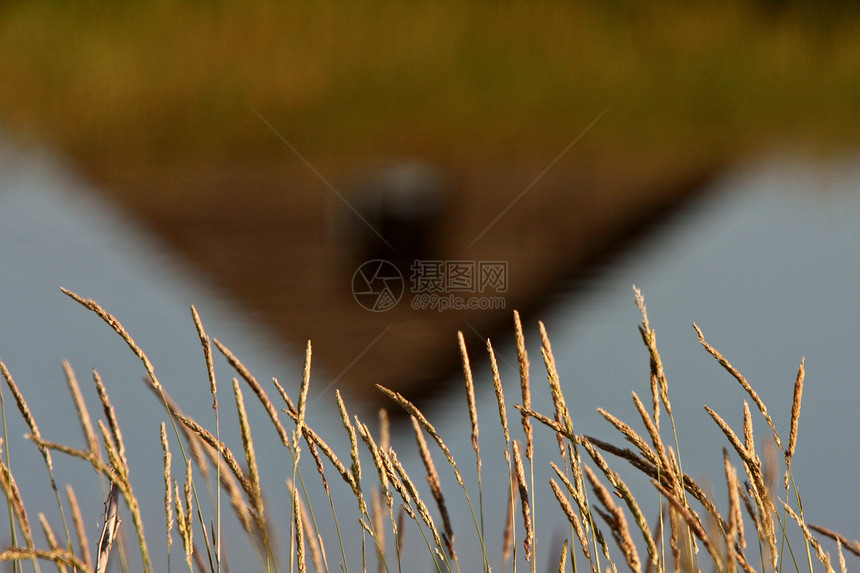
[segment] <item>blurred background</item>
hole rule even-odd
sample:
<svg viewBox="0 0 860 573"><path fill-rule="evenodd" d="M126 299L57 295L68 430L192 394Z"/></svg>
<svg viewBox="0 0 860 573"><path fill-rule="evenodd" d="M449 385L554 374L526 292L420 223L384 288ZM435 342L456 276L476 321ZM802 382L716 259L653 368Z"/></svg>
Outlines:
<svg viewBox="0 0 860 573"><path fill-rule="evenodd" d="M435 389L455 365L449 335L460 328L480 340L509 324L511 310L540 306L558 281L597 262L696 193L718 170L756 151L790 143L817 155L855 142L859 133L857 21L849 3L810 7L804 3L736 2L536 2L531 4L466 2L155 2L141 5L118 2L6 2L2 12L0 122L20 144L48 147L62 154L105 198L133 215L193 269L292 346L316 341L320 365L365 396L375 382L398 387L416 398ZM505 309L414 313L408 296L388 312L374 315L355 303L350 277L368 257L400 261L404 281L410 280L409 260L507 261ZM394 182L407 190L379 191L379 179L400 165L415 163L439 171L431 183ZM390 199L420 185L430 186L422 198ZM383 236L383 250L364 245ZM423 202L422 213L408 213L415 202Z"/></svg>
<svg viewBox="0 0 860 573"><path fill-rule="evenodd" d="M512 312L519 309L538 364L536 321L547 322L569 391L582 393L584 432L597 405L634 415L628 392L647 393L647 357L640 347L630 283L643 287L664 351L673 352L698 428L704 394L738 414L742 397L697 348L690 324L695 319L721 350L787 415L796 366L805 354L811 385L818 364L821 388L808 394L810 444L829 442L807 466L846 476L858 470L857 421L845 408L857 405L858 221L860 101L860 14L850 2L561 2L501 3L436 1L400 2L58 2L3 2L0 14L0 355L30 398L63 423L61 359L73 360L84 379L90 368L112 368L133 405L147 400L132 363L104 364L125 349L59 292L61 285L98 300L121 319L178 383L176 397L206 417L205 378L186 308L193 303L213 321L213 333L262 371L296 389L305 342L312 339L320 425L331 423L327 403L335 386L349 393L363 412L380 403L375 383L399 389L457 428L463 420L456 332L462 330L479 369L486 337L494 338L515 397ZM854 538L860 525L843 498L821 494L822 523L830 516ZM474 282L421 283L436 266L415 262L464 264ZM504 273L481 283L480 263L504 263ZM439 303L470 300L477 308L438 310ZM157 429L153 429L142 448L157 449ZM131 407L130 419L145 424L148 416ZM361 266L370 259L393 266Z"/></svg>

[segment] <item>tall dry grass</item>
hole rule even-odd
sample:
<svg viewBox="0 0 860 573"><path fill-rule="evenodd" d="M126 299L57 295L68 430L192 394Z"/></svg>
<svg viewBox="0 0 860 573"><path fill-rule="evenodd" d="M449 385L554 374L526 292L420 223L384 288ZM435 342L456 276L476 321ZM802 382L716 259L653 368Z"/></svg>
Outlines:
<svg viewBox="0 0 860 573"><path fill-rule="evenodd" d="M122 561L125 570L169 570L174 533L178 534L188 571L226 571L231 568L222 550L221 497L226 498L258 559L258 569L326 572L356 570L402 571L415 568L416 555L404 555L404 538L417 532L426 550L424 569L449 572L466 570L459 556L479 552L484 572L499 562L498 570L563 571L755 571L848 570L846 552L860 557L860 543L820 525L807 524L790 466L796 450L805 373L802 360L795 383L787 441L757 392L694 324L700 343L742 387L767 424L782 460L763 460L756 451L751 409L745 401L743 428L736 432L714 409L704 407L729 442L722 454L728 505L721 509L714 495L683 471L668 384L641 292L634 292L643 319L639 329L650 358L651 399L646 403L632 393L640 419L633 425L599 409L628 445L618 445L575 431L548 335L542 324L540 349L554 408L550 414L533 409L529 359L519 315L514 316L523 403L513 405L522 417L522 439L513 438L494 349L487 343L500 424L507 474L501 481L510 505L504 523L485 524L479 424L471 362L463 337L459 337L479 491L470 491L445 439L431 421L401 393L379 388L409 417L423 464L422 477L404 467L391 443L388 413L381 411L378 436L358 415L351 415L339 391L335 395L350 451L339 454L312 428L307 413L312 351L309 343L298 397L295 403L276 379L273 385L283 403L277 407L261 384L226 346L209 338L195 309L191 312L203 349L214 410L220 410L212 357L212 341L237 373L232 382L243 450L234 452L221 437L217 414L213 431L183 413L160 383L147 356L119 321L95 302L64 290L67 295L98 315L126 342L148 372L145 381L165 408L166 422L160 422L167 557L151 558L121 430L111 400L97 372L93 375L103 416L94 426L76 377L68 363L63 366L87 446L81 449L44 439L20 389L1 360L0 373L30 431L28 437L42 454L63 523L58 530L40 513L38 517L48 547L36 547L32 523L7 456L0 463L0 483L7 500L13 545L0 552L0 560L13 562L16 571L29 561L37 572L41 561L49 561L60 571L105 571L127 512L139 546L140 564ZM278 554L243 390L248 387L262 404L292 465L284 478L291 506L288 554ZM58 453L85 461L109 484L100 539L94 544L86 535L83 516L93 509L80 507L71 485L65 488L66 503L55 482L52 455ZM334 470L357 501L358 523L337 518L339 507L325 472ZM314 471L320 476L336 526L335 532L323 531L315 514L323 509L309 496L306 481ZM537 521L570 524L559 554L542 552L535 531ZM648 478L653 489L634 493L614 465L628 464ZM533 444L547 434L559 445L557 459L539 459ZM474 523L454 523L449 506L465 498ZM649 522L638 500L657 494L660 500L659 516ZM559 511L536 514L534 500L551 490ZM454 532L475 528L479 544L458 545ZM199 501L198 486L216 490L214 510ZM535 483L535 466L550 466L554 473L548 484ZM451 472L463 493L444 491L441 472ZM349 553L345 538L361 538L359 556ZM800 529L801 546L792 545L791 527ZM362 468L362 453L366 449L373 468ZM779 471L785 477L778 487L772 478ZM502 541L502 555L488 552ZM248 571L247 562L232 567ZM534 431L542 425L550 434Z"/></svg>

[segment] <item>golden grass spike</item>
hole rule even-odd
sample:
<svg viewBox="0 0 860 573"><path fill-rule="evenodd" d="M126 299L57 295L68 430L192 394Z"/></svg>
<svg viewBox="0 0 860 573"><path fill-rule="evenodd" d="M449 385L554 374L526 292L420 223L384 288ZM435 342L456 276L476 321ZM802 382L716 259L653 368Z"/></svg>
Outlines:
<svg viewBox="0 0 860 573"><path fill-rule="evenodd" d="M582 446L585 451L591 458L600 470L612 484L612 487L618 488L618 475L609 466L606 460L588 440L580 437L577 442Z"/></svg>
<svg viewBox="0 0 860 573"><path fill-rule="evenodd" d="M237 484L235 475L231 472L219 472L221 486L226 490L230 502L235 514L246 532L250 534L253 530L253 525L250 508L245 501L242 495L243 489ZM216 449L207 443L203 442L203 450L213 463L217 463L219 456ZM193 435L194 439L200 439L195 435Z"/></svg>
<svg viewBox="0 0 860 573"><path fill-rule="evenodd" d="M280 384L277 379L278 378L273 378L273 383L275 386L282 399L288 407L287 413L297 414L296 408L294 404L285 390Z"/></svg>
<svg viewBox="0 0 860 573"><path fill-rule="evenodd" d="M174 523L173 510L173 505L171 501L171 486L172 482L171 471L171 464L172 456L170 451L166 433L166 427L163 421L160 427L160 434L162 447L164 454L163 458L165 491L164 504L166 523L167 549L168 556L172 545L172 532Z"/></svg>
<svg viewBox="0 0 860 573"><path fill-rule="evenodd" d="M747 482L741 483L739 482L739 490L740 496L746 510L747 514L753 522L756 527L757 533L761 539L762 534L762 530L756 510L756 507L754 499L755 494L751 485Z"/></svg>
<svg viewBox="0 0 860 573"><path fill-rule="evenodd" d="M207 444L220 453L222 458L250 499L253 499L254 493L250 481L241 468L232 451L222 442L195 421L178 411L174 411L173 414L176 418L181 423L200 438Z"/></svg>
<svg viewBox="0 0 860 573"><path fill-rule="evenodd" d="M669 461L666 448L659 434L659 429L656 424L651 418L637 394L634 391L632 394L634 403L645 425L650 437L656 453L662 471L667 472L673 483L678 483L678 479L674 471L674 467Z"/></svg>
<svg viewBox="0 0 860 573"><path fill-rule="evenodd" d="M357 440L355 429L350 420L339 390L336 390L336 394L337 402L343 426L347 431L350 443L350 454L352 462L351 470L356 484L360 484L361 478L361 468Z"/></svg>
<svg viewBox="0 0 860 573"><path fill-rule="evenodd" d="M26 401L10 373L5 364L0 359L0 371L14 397L19 410L37 444L38 448L46 466L50 482L50 486L55 495L67 538L69 537L65 513L55 481L53 471L53 464L50 449L38 445L41 438L38 427ZM5 414L4 416L4 432L5 430ZM11 472L10 477L14 486L14 481L11 477Z"/></svg>
<svg viewBox="0 0 860 573"><path fill-rule="evenodd" d="M386 474L389 483L394 489L399 491L403 486L399 479L396 471L394 467L389 453L392 449L390 445L390 439L381 440L378 449L383 468ZM383 449L383 441L387 442ZM393 511L392 513L392 520L393 518Z"/></svg>
<svg viewBox="0 0 860 573"><path fill-rule="evenodd" d="M82 430L89 449L95 455L100 457L101 453L99 447L99 443L92 425L91 418L76 377L70 363L66 360L63 360L63 367L68 386L74 403L78 418L81 424Z"/></svg>
<svg viewBox="0 0 860 573"><path fill-rule="evenodd" d="M84 571L88 570L85 563L81 559L65 550L43 550L14 547L15 548L8 548L0 552L0 561L17 561L27 559L43 559Z"/></svg>
<svg viewBox="0 0 860 573"><path fill-rule="evenodd" d="M205 332L202 322L194 305L190 307L192 316L204 354L204 358L207 370L207 374L210 385L210 392L213 398L212 408L217 410L217 385L214 371L214 367L211 348L211 341L209 337Z"/></svg>
<svg viewBox="0 0 860 573"><path fill-rule="evenodd" d="M493 379L494 389L497 401L500 420L503 429L505 442L505 448L504 452L506 461L510 461L509 449L510 445L510 438L505 401L504 394L497 363L495 355L490 339L487 339L487 350L489 355Z"/></svg>
<svg viewBox="0 0 860 573"><path fill-rule="evenodd" d="M518 443L515 439L512 444L512 448L517 481L518 490L520 498L525 532L526 534L523 543L525 553L526 561L531 561L532 555L532 548L534 537L534 533L530 509L528 489Z"/></svg>
<svg viewBox="0 0 860 573"><path fill-rule="evenodd" d="M355 493L357 487L353 473L347 469L327 443L313 430L309 426L305 425L303 429L303 433L307 443L318 447L334 466L343 479ZM284 410L294 420L297 416L296 412L291 412Z"/></svg>
<svg viewBox="0 0 860 573"><path fill-rule="evenodd" d="M564 539L563 545L560 556L559 562L558 573L565 573L566 566L566 562L568 547L568 539Z"/></svg>
<svg viewBox="0 0 860 573"><path fill-rule="evenodd" d="M847 573L847 569L846 562L843 551L842 550L842 546L841 542L837 539L837 549L839 556L840 563L841 573Z"/></svg>
<svg viewBox="0 0 860 573"><path fill-rule="evenodd" d="M192 463L190 459L186 463L185 481L184 488L184 509L186 516L186 522L188 529L188 545L193 554L193 510L192 481Z"/></svg>
<svg viewBox="0 0 860 573"><path fill-rule="evenodd" d="M310 549L311 559L317 572L318 573L328 572L327 560L322 535L315 533L313 529L314 525L312 520L308 512L307 506L302 501L300 496L298 496L300 501L301 517L305 529L304 533L306 542L306 546Z"/></svg>
<svg viewBox="0 0 860 573"><path fill-rule="evenodd" d="M519 314L515 309L514 317L517 353L521 385L522 405L525 410L531 410L531 397L529 375L529 362L521 323ZM526 457L531 460L533 455L533 432L530 417L523 413L522 420L522 424L526 438Z"/></svg>
<svg viewBox="0 0 860 573"><path fill-rule="evenodd" d="M764 403L743 375L729 363L727 359L713 347L705 341L704 336L700 328L693 322L693 326L697 333L700 342L709 354L713 356L741 385L754 401L766 420L773 432L776 443L782 450L783 446L778 433Z"/></svg>
<svg viewBox="0 0 860 573"><path fill-rule="evenodd" d="M597 411L619 431L624 436L626 440L633 444L641 452L644 457L656 465L663 465L660 458L650 446L646 443L644 439L627 424L602 408L597 408Z"/></svg>
<svg viewBox="0 0 860 573"><path fill-rule="evenodd" d="M99 420L98 425L102 435L104 447L107 454L108 460L112 469L112 473L116 475L118 480L125 485L128 483L128 477L126 474L126 468L121 462L110 432L103 420Z"/></svg>
<svg viewBox="0 0 860 573"><path fill-rule="evenodd" d="M819 559L826 568L829 573L833 573L834 571L829 554L826 553L818 540L811 532L804 520L786 503L782 502L783 506L787 512L796 522L803 532L804 536L814 548Z"/></svg>
<svg viewBox="0 0 860 573"><path fill-rule="evenodd" d="M584 555L591 565L592 571L597 571L592 560L589 548L589 543L584 530L582 523L565 495L558 484L551 477L550 482L551 489L574 530L581 547Z"/></svg>
<svg viewBox="0 0 860 573"><path fill-rule="evenodd" d="M642 324L639 329L644 343L649 351L651 372L656 379L662 401L668 414L671 418L672 414L671 405L668 394L668 385L663 366L661 357L657 348L655 331L651 329L648 318L644 297L639 289L633 284L636 306L639 308L642 315ZM655 425L658 418L659 411L655 407Z"/></svg>
<svg viewBox="0 0 860 573"><path fill-rule="evenodd" d="M587 514L588 510L587 503L583 492L575 485L571 481L564 473L554 462L549 462L552 468L567 490L569 495L572 497L582 515Z"/></svg>
<svg viewBox="0 0 860 573"><path fill-rule="evenodd" d="M388 472L380 449L373 438L369 429L365 424L361 423L357 416L355 416L356 427L358 432L371 454L380 482L387 506L392 508L392 496L390 490L390 481L388 477Z"/></svg>
<svg viewBox="0 0 860 573"><path fill-rule="evenodd" d="M51 550L55 550L60 549L56 536L45 515L41 511L38 514L39 521L48 544ZM67 570L65 566L61 564L57 564L59 569L63 572Z"/></svg>
<svg viewBox="0 0 860 573"><path fill-rule="evenodd" d="M639 288L634 284L632 286L634 293L635 302L636 306L640 309L642 316L642 326L646 331L650 331L650 326L649 321L647 315L646 305L644 300L644 296Z"/></svg>
<svg viewBox="0 0 860 573"><path fill-rule="evenodd" d="M624 501L634 518L636 524L641 531L647 547L651 563L656 566L659 559L659 552L653 540L650 528L638 503L627 485L621 478L619 474L612 470L599 452L586 440L580 440L581 444L589 455L613 486L618 494ZM606 506L613 515L618 511ZM677 484L673 479L673 484L679 489ZM626 520L623 525L626 527Z"/></svg>
<svg viewBox="0 0 860 573"><path fill-rule="evenodd" d="M113 469L101 460L97 458L90 452L77 449L58 443L36 438L30 435L25 435L25 439L30 439L52 450L61 452L66 454L89 462L94 468L98 472L112 479L116 479Z"/></svg>
<svg viewBox="0 0 860 573"><path fill-rule="evenodd" d="M123 339L133 352L142 362L148 374L150 383L160 394L164 392L154 372L154 368L146 355L134 341L129 334L117 319L108 313L92 299L85 299L66 289L61 287L62 292L98 315L103 320ZM144 571L151 571L151 565L145 540L143 536L143 527L136 498L132 495L130 484L126 483L123 493L132 514L139 540ZM118 437L121 446L121 433ZM39 436L34 436L37 440Z"/></svg>
<svg viewBox="0 0 860 573"><path fill-rule="evenodd" d="M658 470L659 464L655 464L651 460L647 460L629 448L621 448L589 435L585 435L581 437L594 446L606 452L626 460L634 467L649 476L656 479L658 475ZM671 485L668 480L668 476L663 472L660 479Z"/></svg>
<svg viewBox="0 0 860 573"><path fill-rule="evenodd" d="M400 394L377 384L376 387L390 398L396 402L413 417L414 417L425 430L434 440L443 452L454 471L458 484L465 489L465 485L456 463L448 448L434 427L417 407Z"/></svg>
<svg viewBox="0 0 860 573"><path fill-rule="evenodd" d="M73 292L61 287L62 292L77 302L95 313L115 331L126 343L136 356L140 359L152 382L156 389L160 391L161 385L156 376L152 365L146 354L143 351L135 342L119 321L112 315L108 313L95 301L91 299L85 299Z"/></svg>
<svg viewBox="0 0 860 573"><path fill-rule="evenodd" d="M233 378L233 386L239 420L241 434L246 463L248 468L248 478L253 494L249 500L256 513L262 529L264 522L264 508L261 487L254 446L243 398L238 379Z"/></svg>
<svg viewBox="0 0 860 573"><path fill-rule="evenodd" d="M323 487L329 496L331 493L326 477L322 460L319 453L319 449L316 444L316 443L306 438L306 442L311 456L314 460L315 466L321 478Z"/></svg>
<svg viewBox="0 0 860 573"><path fill-rule="evenodd" d="M479 435L479 431L477 411L475 401L475 394L473 377L465 341L462 332L458 330L458 341L461 354L462 365L464 374L466 394L471 428L471 439L473 450L475 451L478 477L479 489L481 486L481 466L480 449L478 439Z"/></svg>
<svg viewBox="0 0 860 573"><path fill-rule="evenodd" d="M744 445L751 458L756 459L757 457L755 451L755 444L752 419L749 407L747 401L744 399Z"/></svg>
<svg viewBox="0 0 860 573"><path fill-rule="evenodd" d="M180 495L178 482L174 481L173 487L174 491L174 502L176 505L177 525L188 565L189 565L189 572L191 569L191 556L192 552L189 546L189 533L190 525L187 520L187 516L184 511L181 497Z"/></svg>
<svg viewBox="0 0 860 573"><path fill-rule="evenodd" d="M123 474L128 475L128 465L126 456L126 452L121 430L116 415L105 386L97 370L93 369L93 377L99 398L102 403L104 412L107 419L113 442L117 449L118 460L121 465Z"/></svg>
<svg viewBox="0 0 860 573"><path fill-rule="evenodd" d="M672 506L672 507L685 521L690 529L697 538L701 540L718 570L724 570L723 560L717 549L712 542L704 529L696 512L682 501L675 497L673 493L661 485L656 480L652 480L652 484L665 496Z"/></svg>
<svg viewBox="0 0 860 573"><path fill-rule="evenodd" d="M556 418L563 423L569 433L573 433L573 425L569 410L566 404L562 390L550 341L545 327L543 323L539 322L539 327L542 344L541 351L547 373L547 378L556 412Z"/></svg>
<svg viewBox="0 0 860 573"><path fill-rule="evenodd" d="M729 527L728 532L737 539L737 544L742 548L746 548L746 542L743 521L743 514L740 501L741 486L736 468L732 465L728 456L728 452L724 447L724 463L727 481L729 502Z"/></svg>
<svg viewBox="0 0 860 573"><path fill-rule="evenodd" d="M419 451L427 472L427 481L442 518L444 532L448 539L452 544L454 536L453 530L442 489L440 479L422 431L422 427L416 419L412 417L413 430L418 444Z"/></svg>
<svg viewBox="0 0 860 573"><path fill-rule="evenodd" d="M600 449L627 460L632 465L644 473L649 477L655 480L659 477L664 486L668 487L674 491L677 483L669 481L670 474L666 472L658 472L657 466L639 457L629 449L622 449L590 436L585 436L577 439L578 444L586 441ZM687 474L683 474L683 488L698 501L703 504L711 515L719 515L719 511L711 500L707 496L701 486ZM672 460L671 448L667 448L667 459ZM677 472L676 466L672 465L672 471Z"/></svg>
<svg viewBox="0 0 860 573"><path fill-rule="evenodd" d="M750 455L750 453L735 433L721 417L712 409L706 405L703 407L716 423L745 463L750 464L754 466L758 466L756 459Z"/></svg>
<svg viewBox="0 0 860 573"><path fill-rule="evenodd" d="M283 444L288 448L291 447L287 433L279 419L275 408L265 391L248 369L229 349L216 339L212 339L215 345L218 349L225 357L230 365L236 370L249 386L264 407L276 430Z"/></svg>
<svg viewBox="0 0 860 573"><path fill-rule="evenodd" d="M298 441L302 435L302 429L305 423L305 419L307 403L307 397L309 389L311 366L312 350L311 343L309 340L306 347L305 363L304 364L302 382L300 387L300 391L297 408L296 434L294 446L298 458Z"/></svg>
<svg viewBox="0 0 860 573"><path fill-rule="evenodd" d="M297 488L294 483L291 489L294 512L294 523L296 542L296 560L299 573L305 573L306 569L305 556L305 541L301 507Z"/></svg>
<svg viewBox="0 0 860 573"><path fill-rule="evenodd" d="M568 458L570 461L570 466L573 477L572 483L578 495L584 499L586 494L585 493L584 477L582 467L582 462L579 449L574 447L574 444L570 443L568 445Z"/></svg>
<svg viewBox="0 0 860 573"><path fill-rule="evenodd" d="M736 542L727 546L727 551L730 551L730 560L735 561L746 571L751 573L753 570L750 564L748 563L744 554L744 550L747 546L743 521L743 511L741 507L740 499L743 494L743 490L738 477L737 471L734 467L730 465L727 456L724 463L729 464L731 476L727 479L729 490L729 508L730 520L729 531L733 530L735 534ZM724 457L727 451L724 448Z"/></svg>
<svg viewBox="0 0 860 573"><path fill-rule="evenodd" d="M568 433L567 429L561 423L535 411L527 409L515 403L514 408L520 411L524 415L534 419L556 432L564 435L569 440L576 441L576 436L572 434Z"/></svg>
<svg viewBox="0 0 860 573"><path fill-rule="evenodd" d="M839 533L819 525L809 524L809 528L838 542L846 549L860 558L860 541L856 540L852 540Z"/></svg>
<svg viewBox="0 0 860 573"><path fill-rule="evenodd" d="M140 509L139 502L134 493L127 474L124 476L111 476L112 483L116 484L125 501L125 503L131 515L137 538L137 542L140 549L141 558L144 572L152 571L152 567L147 544L144 532L144 525Z"/></svg>
<svg viewBox="0 0 860 573"><path fill-rule="evenodd" d="M25 436L49 448L89 461L94 468L107 477L123 496L131 514L139 545L144 572L151 572L151 562L144 532L144 527L140 511L139 503L133 492L128 476L121 473L122 468L117 465L116 454L111 445L107 455L113 456L111 462L115 467L109 467L95 457L92 453L74 449L64 445L46 441L30 436ZM99 425L107 444L110 444L110 433L100 420Z"/></svg>
<svg viewBox="0 0 860 573"><path fill-rule="evenodd" d="M773 512L767 493L763 495L755 481L747 482L747 493L757 509L757 511L748 506L748 511L751 511L756 527L758 536L761 541L766 544L770 557L770 562L775 567L778 555L776 547L775 528L772 516Z"/></svg>
<svg viewBox="0 0 860 573"><path fill-rule="evenodd" d="M654 417L654 424L659 432L660 424L660 397L659 382L657 376L652 373L650 377L652 401L652 409Z"/></svg>
<svg viewBox="0 0 860 573"><path fill-rule="evenodd" d="M667 506L669 519L670 537L669 544L675 573L681 572L681 549L680 544L682 519L679 513L670 502Z"/></svg>
<svg viewBox="0 0 860 573"><path fill-rule="evenodd" d="M679 459L677 455L676 455L672 446L667 446L667 459L670 461L674 475L681 475L681 472L678 461ZM684 476L684 483L685 489L687 486L686 481L688 477L685 473Z"/></svg>
<svg viewBox="0 0 860 573"><path fill-rule="evenodd" d="M72 514L73 521L75 528L79 546L79 552L83 557L86 567L86 571L93 571L91 554L86 527L75 492L71 485L67 485L66 490Z"/></svg>
<svg viewBox="0 0 860 573"><path fill-rule="evenodd" d="M362 516L369 515L367 506L361 486L361 468L355 428L351 423L341 396L339 390L336 390L336 396L339 410L344 427L347 431L350 443L350 454L352 462L350 469L352 477L349 483L356 498Z"/></svg>
<svg viewBox="0 0 860 573"><path fill-rule="evenodd" d="M735 566L735 542L740 540L739 536L742 520L737 488L738 484L738 478L737 473L730 461L727 449L723 448L724 466L728 491L729 504L728 513L728 522L729 526L724 532L729 569L733 570Z"/></svg>
<svg viewBox="0 0 860 573"><path fill-rule="evenodd" d="M798 432L798 424L803 390L804 376L805 378L804 358L802 358L799 368L794 388L793 401L791 413L791 420L789 442L788 448L785 453L786 457L786 465L790 468L791 460L795 452Z"/></svg>
<svg viewBox="0 0 860 573"><path fill-rule="evenodd" d="M227 447L225 443L199 424L196 420L185 415L167 393L162 389L157 388L150 379L144 379L148 386L159 395L171 415L189 432L197 437L220 454L230 470L250 500L254 495L250 482L239 465L232 451Z"/></svg>
<svg viewBox="0 0 860 573"><path fill-rule="evenodd" d="M6 366L4 362L0 359L0 371L14 397L18 408L32 435L36 438L41 438L38 426L34 419L27 403ZM56 486L53 479L53 466L49 449L40 447L40 453L42 454L50 475L52 488L56 491Z"/></svg>
<svg viewBox="0 0 860 573"><path fill-rule="evenodd" d="M420 517L428 527L433 536L435 545L439 549L443 548L441 537L427 508L425 503L421 498L413 482L401 464L393 448L389 448L388 456L401 481L409 497L403 496L404 502L408 504L413 501Z"/></svg>
<svg viewBox="0 0 860 573"><path fill-rule="evenodd" d="M641 571L641 562L635 545L632 540L623 510L615 504L609 491L601 484L591 467L585 466L584 471L598 498L607 510L609 514L602 514L610 528L628 564L633 571Z"/></svg>

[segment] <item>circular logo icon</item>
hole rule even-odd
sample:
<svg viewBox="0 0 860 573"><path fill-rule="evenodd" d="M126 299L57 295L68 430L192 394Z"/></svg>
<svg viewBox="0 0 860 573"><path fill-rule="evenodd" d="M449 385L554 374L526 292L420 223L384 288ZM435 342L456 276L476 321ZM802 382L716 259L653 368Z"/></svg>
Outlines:
<svg viewBox="0 0 860 573"><path fill-rule="evenodd" d="M352 281L352 292L356 301L365 309L375 312L384 312L394 307L402 297L404 290L404 279L399 269L392 263L385 260L377 259L365 262L355 271Z"/></svg>

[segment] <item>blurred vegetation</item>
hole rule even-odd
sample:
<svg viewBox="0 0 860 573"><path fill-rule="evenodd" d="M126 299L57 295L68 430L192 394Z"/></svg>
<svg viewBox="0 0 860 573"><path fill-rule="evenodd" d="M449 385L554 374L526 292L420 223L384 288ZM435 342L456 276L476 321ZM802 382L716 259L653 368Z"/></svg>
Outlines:
<svg viewBox="0 0 860 573"><path fill-rule="evenodd" d="M655 2L538 0L530 3L441 0L347 2L342 0L244 1L63 2L33 0L2 3L0 22L0 125L20 136L55 145L89 167L161 164L217 164L226 160L264 162L284 159L285 149L256 115L255 109L303 153L333 157L394 153L444 157L497 157L501 160L554 156L603 110L610 111L577 147L579 154L618 154L622 157L674 154L683 157L734 153L788 140L820 150L857 143L860 132L860 17L837 2L813 9L800 2Z"/></svg>

